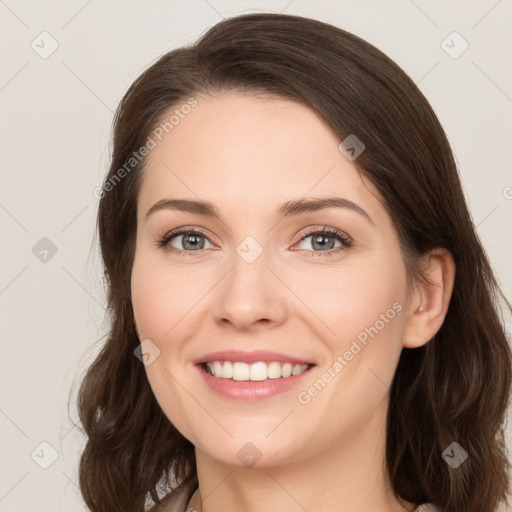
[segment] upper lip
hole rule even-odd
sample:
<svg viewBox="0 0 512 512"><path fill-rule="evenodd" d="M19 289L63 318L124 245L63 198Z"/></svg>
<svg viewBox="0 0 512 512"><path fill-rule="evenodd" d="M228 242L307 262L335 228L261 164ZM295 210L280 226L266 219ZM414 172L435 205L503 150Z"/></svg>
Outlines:
<svg viewBox="0 0 512 512"><path fill-rule="evenodd" d="M314 364L312 362L285 354L271 351L261 350L257 350L249 352L240 350L227 350L209 353L194 360L194 364L200 364L215 361L222 361L243 362L249 364L262 361L265 362L272 362L274 361L282 363L288 362L294 364Z"/></svg>

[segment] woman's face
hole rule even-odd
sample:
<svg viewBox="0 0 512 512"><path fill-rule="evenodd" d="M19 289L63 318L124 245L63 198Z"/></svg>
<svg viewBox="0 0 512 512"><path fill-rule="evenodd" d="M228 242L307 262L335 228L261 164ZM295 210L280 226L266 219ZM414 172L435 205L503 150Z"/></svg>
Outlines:
<svg viewBox="0 0 512 512"><path fill-rule="evenodd" d="M352 162L338 147L341 141L315 113L303 105L280 98L271 99L224 92L215 96L197 96L197 106L186 111L151 151L138 202L137 242L131 282L134 317L147 359L145 367L152 390L165 414L181 433L199 449L216 459L232 465L246 464L250 457L261 457L258 466L269 466L304 460L350 441L367 428L381 429L387 412L389 387L401 352L407 305L406 274L395 229L372 184L363 180ZM209 376L197 362L214 359L235 362L236 380ZM204 208L156 208L147 214L158 201L175 200L206 201L214 205L219 217L204 214ZM339 205L318 209L288 208L282 216L282 208L292 202L320 200L327 198L341 198ZM268 378L267 370L275 377L291 366L275 364L288 361L315 364L299 376ZM256 357L256 361L275 362L269 366L239 364L255 350L279 353ZM173 230L201 232L176 235L160 247L160 240ZM242 351L242 355L208 356L216 351ZM246 369L254 378L263 380L244 382ZM229 376L229 364L221 366Z"/></svg>

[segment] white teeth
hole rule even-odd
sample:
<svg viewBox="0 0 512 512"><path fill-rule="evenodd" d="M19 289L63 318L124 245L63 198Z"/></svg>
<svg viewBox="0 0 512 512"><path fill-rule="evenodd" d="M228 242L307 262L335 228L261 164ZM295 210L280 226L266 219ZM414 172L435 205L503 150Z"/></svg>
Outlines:
<svg viewBox="0 0 512 512"><path fill-rule="evenodd" d="M261 381L269 379L284 378L303 373L309 366L308 364L296 365L289 363L272 362L268 364L264 362L257 362L250 365L242 362L218 361L206 362L206 368L207 372L216 377L241 381Z"/></svg>
<svg viewBox="0 0 512 512"><path fill-rule="evenodd" d="M220 375L220 372L223 371L222 365L219 361L215 361L214 364L214 374L216 375Z"/></svg>
<svg viewBox="0 0 512 512"><path fill-rule="evenodd" d="M250 368L247 364L239 362L235 362L233 365L233 380L241 381L244 380L250 380ZM215 375L221 376L221 374L216 372Z"/></svg>
<svg viewBox="0 0 512 512"><path fill-rule="evenodd" d="M267 372L267 365L263 362L258 362L250 365L250 370L249 379L255 381L259 381L266 380L268 375ZM237 364L244 364L242 363L234 363ZM244 381L248 379L243 379ZM237 380L243 380L239 379Z"/></svg>
<svg viewBox="0 0 512 512"><path fill-rule="evenodd" d="M303 372L305 368L303 370L301 365L295 365L292 370L292 375L294 376L303 373ZM306 367L307 369L307 364Z"/></svg>
<svg viewBox="0 0 512 512"><path fill-rule="evenodd" d="M268 378L275 379L273 378L278 378L282 377L281 363L277 362L271 362L267 367L267 372Z"/></svg>
<svg viewBox="0 0 512 512"><path fill-rule="evenodd" d="M294 366L290 363L285 363L282 367L281 369L282 377L287 377L291 376L293 367Z"/></svg>
<svg viewBox="0 0 512 512"><path fill-rule="evenodd" d="M222 374L224 378L232 378L233 376L233 364L229 361L225 361L223 365L222 366ZM220 371L215 373L216 374L221 375Z"/></svg>

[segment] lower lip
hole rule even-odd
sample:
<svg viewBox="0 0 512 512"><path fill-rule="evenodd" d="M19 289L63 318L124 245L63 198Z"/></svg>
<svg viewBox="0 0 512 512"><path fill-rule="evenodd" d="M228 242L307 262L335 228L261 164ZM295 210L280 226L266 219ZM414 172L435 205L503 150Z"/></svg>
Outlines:
<svg viewBox="0 0 512 512"><path fill-rule="evenodd" d="M306 371L301 374L284 378L270 379L262 381L238 381L230 379L215 377L205 372L202 365L196 365L206 384L215 392L229 399L247 401L255 401L272 397L292 389L306 376L314 369L315 365L310 366Z"/></svg>

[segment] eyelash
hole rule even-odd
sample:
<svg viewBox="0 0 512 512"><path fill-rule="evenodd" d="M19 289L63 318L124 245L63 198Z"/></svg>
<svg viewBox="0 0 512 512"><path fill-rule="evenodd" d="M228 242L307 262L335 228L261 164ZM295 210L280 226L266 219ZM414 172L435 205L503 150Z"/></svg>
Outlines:
<svg viewBox="0 0 512 512"><path fill-rule="evenodd" d="M316 229L308 232L304 234L297 244L312 235L319 234L329 234L341 242L342 246L337 248L326 251L315 251L302 249L302 251L306 251L307 255L313 257L326 257L331 256L335 253L349 248L353 246L353 242L345 233L333 228L324 227L320 230ZM194 253L201 251L188 251L177 249L169 245L169 242L175 237L186 234L200 235L208 239L205 233L199 229L191 229L181 228L175 231L172 231L161 237L157 243L158 247L169 252L178 254L180 255L184 253L190 256L198 256Z"/></svg>

